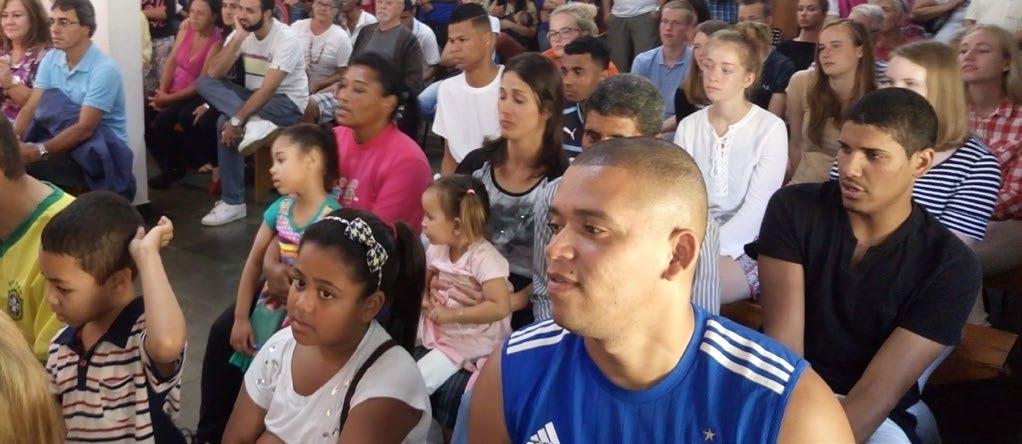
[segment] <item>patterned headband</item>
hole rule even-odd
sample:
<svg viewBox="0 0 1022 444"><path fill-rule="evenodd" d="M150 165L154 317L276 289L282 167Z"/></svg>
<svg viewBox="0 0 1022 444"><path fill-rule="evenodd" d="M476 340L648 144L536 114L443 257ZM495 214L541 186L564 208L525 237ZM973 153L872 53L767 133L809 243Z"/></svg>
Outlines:
<svg viewBox="0 0 1022 444"><path fill-rule="evenodd" d="M356 218L349 220L334 216L329 216L321 218L324 220L330 220L339 222L345 225L344 234L347 238L362 245L367 249L366 256L366 261L370 272L376 274L378 278L378 290L382 285L382 274L383 268L388 259L388 255L384 247L378 243L374 236L368 223L360 218Z"/></svg>

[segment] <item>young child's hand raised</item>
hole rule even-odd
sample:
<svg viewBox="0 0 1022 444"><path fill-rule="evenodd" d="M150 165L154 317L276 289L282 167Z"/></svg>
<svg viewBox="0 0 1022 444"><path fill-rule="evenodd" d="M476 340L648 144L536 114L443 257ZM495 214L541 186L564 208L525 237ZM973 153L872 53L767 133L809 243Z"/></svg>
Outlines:
<svg viewBox="0 0 1022 444"><path fill-rule="evenodd" d="M169 244L173 237L173 226L170 220L166 216L162 216L155 226L146 234L144 227L139 227L135 238L130 242L128 247L130 253L135 260L139 259L141 255L148 253L156 253L163 247Z"/></svg>

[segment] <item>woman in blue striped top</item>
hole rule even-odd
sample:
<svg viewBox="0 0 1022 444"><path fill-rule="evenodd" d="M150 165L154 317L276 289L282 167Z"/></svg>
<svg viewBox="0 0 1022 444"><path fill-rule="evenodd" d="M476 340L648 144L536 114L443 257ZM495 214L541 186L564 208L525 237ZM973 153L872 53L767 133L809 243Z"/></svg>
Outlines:
<svg viewBox="0 0 1022 444"><path fill-rule="evenodd" d="M917 179L913 191L913 199L925 208L970 247L983 238L997 199L1001 181L998 162L980 138L967 133L966 103L961 75L955 62L955 54L947 45L934 41L921 41L902 46L892 52L886 79L881 86L908 88L926 97L936 111L939 120L938 135L934 165L925 175ZM830 173L830 179L837 179L837 171L835 166Z"/></svg>

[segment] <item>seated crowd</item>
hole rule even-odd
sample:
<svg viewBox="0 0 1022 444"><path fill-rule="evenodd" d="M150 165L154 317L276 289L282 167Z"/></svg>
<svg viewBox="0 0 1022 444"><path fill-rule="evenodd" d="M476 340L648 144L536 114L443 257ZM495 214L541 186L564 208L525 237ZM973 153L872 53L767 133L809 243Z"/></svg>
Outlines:
<svg viewBox="0 0 1022 444"><path fill-rule="evenodd" d="M115 442L538 442L940 442L923 395L929 376L962 341L965 326L996 323L983 278L1022 270L1022 3L997 0L415 0L140 0L144 50L141 94L125 94L123 69L92 40L101 20L90 0L0 0L0 248L0 443ZM278 195L265 208L231 303L211 325L203 349L201 399L181 399L188 324L160 255L180 226L226 226L248 215L247 175L269 176ZM156 191L171 188L191 173L209 174L208 191L218 198L202 220L160 220L148 230L132 203L141 179ZM750 328L720 314L728 306L757 306L763 322ZM191 437L175 421L184 403L198 407L200 421ZM146 147L132 148L128 129L136 116ZM137 178L133 166L145 154L157 171ZM125 100L136 96L146 111L132 117Z"/></svg>

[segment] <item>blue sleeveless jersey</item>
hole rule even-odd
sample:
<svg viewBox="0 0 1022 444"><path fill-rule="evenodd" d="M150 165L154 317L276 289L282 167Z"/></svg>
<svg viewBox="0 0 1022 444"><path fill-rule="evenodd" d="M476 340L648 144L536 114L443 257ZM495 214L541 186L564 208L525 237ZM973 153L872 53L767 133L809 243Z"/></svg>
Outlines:
<svg viewBox="0 0 1022 444"><path fill-rule="evenodd" d="M510 335L502 350L502 391L506 425L512 443L764 443L776 441L789 398L808 363L772 339L721 317L711 315L695 306L695 325L693 337L678 364L662 381L646 390L632 391L617 387L597 368L585 350L582 339L550 321L534 324Z"/></svg>

